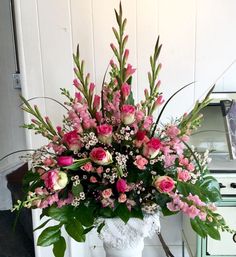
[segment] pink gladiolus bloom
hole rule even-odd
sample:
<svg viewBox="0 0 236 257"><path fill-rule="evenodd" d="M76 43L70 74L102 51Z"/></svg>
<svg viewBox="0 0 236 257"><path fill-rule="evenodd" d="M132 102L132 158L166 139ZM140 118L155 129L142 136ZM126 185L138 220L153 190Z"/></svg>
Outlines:
<svg viewBox="0 0 236 257"><path fill-rule="evenodd" d="M141 170L145 170L146 168L145 164L146 166L148 163L147 159L146 159L140 155L137 155L135 160L134 165L135 165Z"/></svg>
<svg viewBox="0 0 236 257"><path fill-rule="evenodd" d="M191 192L187 198L188 200L193 201L193 203L197 205L198 206L203 206L207 205L203 202L201 200L198 195L192 195Z"/></svg>
<svg viewBox="0 0 236 257"><path fill-rule="evenodd" d="M177 168L178 178L179 181L183 181L186 182L190 180L191 178L191 176L187 170L182 170L182 168Z"/></svg>
<svg viewBox="0 0 236 257"><path fill-rule="evenodd" d="M148 143L145 144L143 150L143 155L148 158L155 158L159 152L162 145L160 139L158 138L151 138Z"/></svg>
<svg viewBox="0 0 236 257"><path fill-rule="evenodd" d="M207 213L203 212L200 212L198 215L199 218L203 221L205 221L207 216Z"/></svg>
<svg viewBox="0 0 236 257"><path fill-rule="evenodd" d="M93 148L91 152L90 153L90 157L92 161L100 165L107 165L112 162L112 158L111 154L107 151L106 151L101 147L96 147L98 148Z"/></svg>
<svg viewBox="0 0 236 257"><path fill-rule="evenodd" d="M145 115L143 111L138 111L140 110L136 111L135 115L136 121L137 123L138 121L138 123L142 121Z"/></svg>
<svg viewBox="0 0 236 257"><path fill-rule="evenodd" d="M166 131L167 136L169 136L171 138L175 138L180 132L180 131L177 127L177 126L172 125L168 127Z"/></svg>
<svg viewBox="0 0 236 257"><path fill-rule="evenodd" d="M147 116L144 121L143 128L144 129L149 131L153 123L153 117L151 116Z"/></svg>
<svg viewBox="0 0 236 257"><path fill-rule="evenodd" d="M70 156L60 156L59 158L58 156L57 163L58 165L62 167L65 166L69 166L73 164L73 158Z"/></svg>
<svg viewBox="0 0 236 257"><path fill-rule="evenodd" d="M124 99L126 100L129 96L131 91L131 88L129 84L125 83L121 86L121 91Z"/></svg>
<svg viewBox="0 0 236 257"><path fill-rule="evenodd" d="M167 205L167 207L170 211L175 212L179 211L180 209L179 205L175 204L172 202L168 202Z"/></svg>
<svg viewBox="0 0 236 257"><path fill-rule="evenodd" d="M189 207L186 212L186 215L192 219L193 219L197 216L199 215L200 211L199 209L198 209L193 205Z"/></svg>
<svg viewBox="0 0 236 257"><path fill-rule="evenodd" d="M155 106L158 107L164 103L166 101L164 100L162 95L159 95L156 100L155 102Z"/></svg>
<svg viewBox="0 0 236 257"><path fill-rule="evenodd" d="M75 130L64 134L63 139L64 142L66 143L70 150L75 151L79 150L81 146L81 144L79 140L79 137L76 131Z"/></svg>
<svg viewBox="0 0 236 257"><path fill-rule="evenodd" d="M126 80L137 70L133 68L132 69L132 65L128 64L127 68L126 69Z"/></svg>
<svg viewBox="0 0 236 257"><path fill-rule="evenodd" d="M121 108L121 117L122 121L125 125L129 125L133 123L135 120L135 112L136 110L134 106L130 105L123 105Z"/></svg>
<svg viewBox="0 0 236 257"><path fill-rule="evenodd" d="M167 176L159 176L154 183L155 186L158 191L162 193L168 193L172 191L175 187L175 183L173 179L171 177Z"/></svg>
<svg viewBox="0 0 236 257"><path fill-rule="evenodd" d="M116 188L119 193L123 193L126 192L127 188L127 185L126 180L122 179L118 179L117 183L116 184Z"/></svg>
<svg viewBox="0 0 236 257"><path fill-rule="evenodd" d="M80 92L76 92L75 95L76 98L79 103L82 103L83 102L83 98Z"/></svg>

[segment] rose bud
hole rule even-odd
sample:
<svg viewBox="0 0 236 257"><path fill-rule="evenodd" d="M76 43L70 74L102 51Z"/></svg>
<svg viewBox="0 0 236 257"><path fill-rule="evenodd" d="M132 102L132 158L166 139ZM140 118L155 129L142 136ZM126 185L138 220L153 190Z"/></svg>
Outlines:
<svg viewBox="0 0 236 257"><path fill-rule="evenodd" d="M107 144L111 144L112 138L112 126L107 124L105 124L98 126L97 129L98 138L102 143Z"/></svg>
<svg viewBox="0 0 236 257"><path fill-rule="evenodd" d="M135 112L136 110L134 106L130 105L123 105L121 108L121 117L122 121L125 125L129 125L133 123L135 120Z"/></svg>
<svg viewBox="0 0 236 257"><path fill-rule="evenodd" d="M98 148L93 148L91 152L90 153L90 157L93 162L100 165L107 165L111 163L112 163L112 158L111 154L107 151L106 151L101 147L96 147Z"/></svg>
<svg viewBox="0 0 236 257"><path fill-rule="evenodd" d="M57 163L58 165L62 167L67 166L69 166L73 164L73 158L70 156L60 156L59 158L58 156Z"/></svg>
<svg viewBox="0 0 236 257"><path fill-rule="evenodd" d="M172 191L175 187L175 183L173 179L171 177L167 176L160 176L155 180L154 185L159 192L164 193L168 193Z"/></svg>
<svg viewBox="0 0 236 257"><path fill-rule="evenodd" d="M64 172L60 172L57 170L51 170L42 175L42 180L43 178L46 187L51 190L60 190L64 188L67 184L68 182L68 178L66 173Z"/></svg>
<svg viewBox="0 0 236 257"><path fill-rule="evenodd" d="M116 188L119 193L124 193L126 190L127 189L127 185L126 180L122 179L119 179L116 184Z"/></svg>
<svg viewBox="0 0 236 257"><path fill-rule="evenodd" d="M121 89L122 95L125 100L127 100L128 96L129 97L131 90L131 88L129 84L125 83L121 86Z"/></svg>
<svg viewBox="0 0 236 257"><path fill-rule="evenodd" d="M160 139L158 138L151 138L144 146L143 151L143 155L146 157L152 159L150 158L155 158L159 152L160 149L162 144L161 143Z"/></svg>

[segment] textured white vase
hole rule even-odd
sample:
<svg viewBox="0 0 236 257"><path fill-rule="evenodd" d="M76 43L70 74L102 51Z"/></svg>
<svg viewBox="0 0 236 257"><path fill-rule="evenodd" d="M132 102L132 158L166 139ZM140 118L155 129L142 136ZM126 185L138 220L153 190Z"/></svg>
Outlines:
<svg viewBox="0 0 236 257"><path fill-rule="evenodd" d="M126 225L120 218L105 219L101 221L105 221L105 225L99 235L103 242L105 253L106 251L106 257L142 257L142 253L144 246L144 237L150 237L160 230L160 225L159 214L155 214L153 215L149 215L145 216L143 220L135 218L130 219Z"/></svg>

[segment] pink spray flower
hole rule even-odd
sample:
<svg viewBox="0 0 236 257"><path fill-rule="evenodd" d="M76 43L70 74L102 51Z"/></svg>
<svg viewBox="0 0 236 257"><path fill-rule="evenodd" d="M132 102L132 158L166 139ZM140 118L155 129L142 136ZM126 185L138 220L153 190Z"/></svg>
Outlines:
<svg viewBox="0 0 236 257"><path fill-rule="evenodd" d="M110 188L108 188L102 191L102 197L106 199L111 197L112 193L112 189Z"/></svg>
<svg viewBox="0 0 236 257"><path fill-rule="evenodd" d="M177 170L177 176L179 181L187 182L188 181L191 179L191 175L190 174L187 170L183 170L183 169L178 167Z"/></svg>
<svg viewBox="0 0 236 257"><path fill-rule="evenodd" d="M200 211L197 207L196 209L196 206L193 205L191 206L187 209L185 213L189 218L193 219L197 216L199 215Z"/></svg>
<svg viewBox="0 0 236 257"><path fill-rule="evenodd" d="M126 202L127 198L126 194L123 193L119 195L121 196L118 197L118 201L119 203L123 203Z"/></svg>
<svg viewBox="0 0 236 257"><path fill-rule="evenodd" d="M94 169L91 162L89 162L85 164L81 167L81 169L86 171L89 172L93 171Z"/></svg>

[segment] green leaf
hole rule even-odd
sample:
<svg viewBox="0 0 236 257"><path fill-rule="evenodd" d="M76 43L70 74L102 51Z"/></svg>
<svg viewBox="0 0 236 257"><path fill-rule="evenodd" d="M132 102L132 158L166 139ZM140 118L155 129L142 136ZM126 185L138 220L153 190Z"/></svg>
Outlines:
<svg viewBox="0 0 236 257"><path fill-rule="evenodd" d="M90 161L90 158L87 158L83 159L76 161L77 162L69 166L64 167L65 169L72 170L76 171L77 170L82 166Z"/></svg>
<svg viewBox="0 0 236 257"><path fill-rule="evenodd" d="M126 205L124 204L119 204L117 208L116 209L116 214L126 223L127 223L131 215L131 214Z"/></svg>
<svg viewBox="0 0 236 257"><path fill-rule="evenodd" d="M95 226L92 226L83 230L85 231L83 233L84 235L91 231Z"/></svg>
<svg viewBox="0 0 236 257"><path fill-rule="evenodd" d="M59 240L55 243L54 242L53 248L53 252L55 257L64 257L64 255L66 248L66 242L64 238L64 237L61 236Z"/></svg>
<svg viewBox="0 0 236 257"><path fill-rule="evenodd" d="M142 208L135 208L137 209L132 209L131 212L131 216L135 218L143 219L143 213L141 209Z"/></svg>
<svg viewBox="0 0 236 257"><path fill-rule="evenodd" d="M73 207L71 206L64 206L60 208L53 206L47 207L49 208L44 209L42 214L45 216L45 215L63 223L63 222L67 222L73 215Z"/></svg>
<svg viewBox="0 0 236 257"><path fill-rule="evenodd" d="M215 202L221 200L221 196L219 188L219 184L217 180L213 177L211 176L207 176L203 178L203 182L200 185L202 192L210 201Z"/></svg>
<svg viewBox="0 0 236 257"><path fill-rule="evenodd" d="M79 184L75 186L73 184L72 188L72 192L74 196L79 196L82 191L83 193L83 186L80 184Z"/></svg>
<svg viewBox="0 0 236 257"><path fill-rule="evenodd" d="M65 224L65 228L67 232L72 238L78 242L84 242L85 240L84 230L82 225L79 221L75 219L72 219L68 222L70 223Z"/></svg>
<svg viewBox="0 0 236 257"><path fill-rule="evenodd" d="M60 230L61 226L60 224L55 226L49 227L42 231L42 232L38 238L37 245L40 246L47 246L51 245L55 243L59 240L61 235L61 231Z"/></svg>
<svg viewBox="0 0 236 257"><path fill-rule="evenodd" d="M105 225L105 221L104 221L98 226L97 231L99 235L102 229Z"/></svg>
<svg viewBox="0 0 236 257"><path fill-rule="evenodd" d="M86 207L85 205L81 203L76 209L75 212L76 218L81 222L83 226L88 227L92 226L94 222L93 212L91 208Z"/></svg>
<svg viewBox="0 0 236 257"><path fill-rule="evenodd" d="M115 215L112 209L108 207L104 208L101 208L99 212L99 215L106 218L111 218L115 216Z"/></svg>
<svg viewBox="0 0 236 257"><path fill-rule="evenodd" d="M193 229L197 234L203 238L205 238L207 235L207 233L204 227L203 228L200 222L199 224L199 220L198 222L197 218L193 219L191 219L190 222Z"/></svg>
<svg viewBox="0 0 236 257"><path fill-rule="evenodd" d="M134 97L133 98L133 94L131 91L130 94L127 100L126 99L126 104L133 105L135 104Z"/></svg>
<svg viewBox="0 0 236 257"><path fill-rule="evenodd" d="M207 230L208 235L212 238L216 240L220 240L221 238L219 231L212 225L214 224L210 225L212 224L207 224L206 222L205 226Z"/></svg>
<svg viewBox="0 0 236 257"><path fill-rule="evenodd" d="M36 227L33 231L35 231L44 227L51 219L49 219L47 220L40 225L41 226Z"/></svg>

